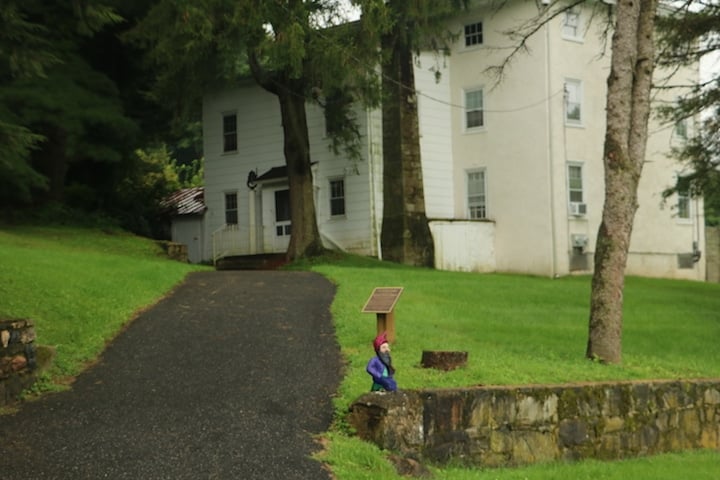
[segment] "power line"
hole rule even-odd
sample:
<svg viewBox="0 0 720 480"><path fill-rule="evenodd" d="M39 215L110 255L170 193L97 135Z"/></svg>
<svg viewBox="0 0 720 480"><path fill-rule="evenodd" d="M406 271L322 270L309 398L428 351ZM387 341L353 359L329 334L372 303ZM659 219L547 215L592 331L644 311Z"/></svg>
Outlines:
<svg viewBox="0 0 720 480"><path fill-rule="evenodd" d="M379 72L382 78L402 88L413 92L418 96L423 97L435 102L454 108L465 110L465 106L443 100L424 93L415 88L404 84L400 81L382 72ZM497 109L495 110L483 109L483 112L490 113L513 113L529 109L549 101L565 91L561 89L547 97L527 105L508 109ZM351 54L348 56L360 66L370 71L375 70L375 66L371 66L361 59ZM279 6L295 19L304 23L295 13L288 9L287 5L279 2ZM301 96L307 100L311 99L306 95L299 94L276 83L280 87L284 89L289 93L294 95ZM313 33L321 37L325 40L330 40L320 29L314 29Z"/></svg>

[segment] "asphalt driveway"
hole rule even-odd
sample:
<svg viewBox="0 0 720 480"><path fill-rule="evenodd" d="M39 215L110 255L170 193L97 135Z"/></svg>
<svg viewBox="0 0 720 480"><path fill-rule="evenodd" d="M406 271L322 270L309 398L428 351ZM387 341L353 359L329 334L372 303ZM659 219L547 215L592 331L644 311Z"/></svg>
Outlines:
<svg viewBox="0 0 720 480"><path fill-rule="evenodd" d="M169 296L136 318L111 344L97 364L78 377L70 390L24 404L18 413L0 417L0 476L3 480L70 479L328 479L329 475L310 455L319 448L312 435L326 430L332 418L331 398L340 382L341 360L328 309L336 288L321 276L306 272L256 271L217 271L193 273Z"/></svg>

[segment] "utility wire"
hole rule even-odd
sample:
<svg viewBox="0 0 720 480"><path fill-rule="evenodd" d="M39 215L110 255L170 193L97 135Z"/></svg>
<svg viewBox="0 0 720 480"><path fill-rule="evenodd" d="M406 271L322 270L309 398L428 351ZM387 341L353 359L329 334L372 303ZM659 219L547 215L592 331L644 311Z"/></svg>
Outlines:
<svg viewBox="0 0 720 480"><path fill-rule="evenodd" d="M416 95L441 104L454 108L465 110L465 106L443 100L424 93L410 86L404 84L400 81L382 72L379 72L382 78L406 90L412 91ZM483 112L492 113L512 113L526 110L549 101L558 95L565 92L561 89L547 97L527 105L508 109L494 109L496 110L483 109ZM370 71L375 70L375 67L372 67L361 59L350 53L349 58L353 60L360 66ZM283 3L279 3L279 6L287 12L287 13L298 21L304 24L302 20ZM306 95L295 92L275 82L278 87L285 89L290 94L305 98L306 100L313 99ZM319 29L312 32L326 40L331 40Z"/></svg>

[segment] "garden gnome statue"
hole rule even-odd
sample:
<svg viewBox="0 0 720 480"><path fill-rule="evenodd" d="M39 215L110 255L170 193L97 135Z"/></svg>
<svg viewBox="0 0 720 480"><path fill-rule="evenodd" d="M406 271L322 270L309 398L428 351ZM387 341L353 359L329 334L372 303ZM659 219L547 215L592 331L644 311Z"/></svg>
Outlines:
<svg viewBox="0 0 720 480"><path fill-rule="evenodd" d="M372 377L373 383L370 391L397 391L397 384L393 377L395 370L392 365L390 353L390 348L385 331L375 338L373 344L376 354L368 363L366 370Z"/></svg>

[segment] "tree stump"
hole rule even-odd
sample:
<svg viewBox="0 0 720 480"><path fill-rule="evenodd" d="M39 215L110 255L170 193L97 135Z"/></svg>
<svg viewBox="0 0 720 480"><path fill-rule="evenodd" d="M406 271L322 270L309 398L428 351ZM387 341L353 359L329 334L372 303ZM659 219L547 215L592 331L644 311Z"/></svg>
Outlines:
<svg viewBox="0 0 720 480"><path fill-rule="evenodd" d="M432 368L447 371L453 370L467 364L468 352L456 351L423 351L422 355L421 364L423 368Z"/></svg>

